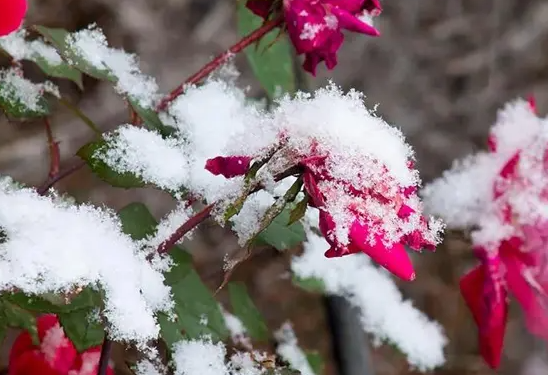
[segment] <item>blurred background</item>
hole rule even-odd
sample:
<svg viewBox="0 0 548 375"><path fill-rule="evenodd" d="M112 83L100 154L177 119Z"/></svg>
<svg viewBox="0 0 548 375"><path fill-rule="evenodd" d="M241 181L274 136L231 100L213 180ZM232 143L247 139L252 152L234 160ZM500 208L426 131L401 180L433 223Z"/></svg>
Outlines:
<svg viewBox="0 0 548 375"><path fill-rule="evenodd" d="M416 151L418 165L425 183L438 175L456 159L485 146L488 129L495 119L497 109L511 99L535 94L541 115L548 110L548 2L541 0L383 0L384 13L376 20L383 37L374 39L350 34L340 53L338 67L331 73L321 67L317 78L308 77L311 88L325 85L329 78L345 88L355 88L366 93L370 106L380 103L379 112L388 122L401 128ZM95 22L103 29L112 45L139 54L144 72L156 77L163 91L170 90L214 56L239 39L235 27L235 0L29 0L30 9L26 25L38 24L75 30ZM443 325L448 336L447 365L434 374L458 375L493 374L477 354L476 329L458 291L458 277L474 262L468 243L457 233L449 233L437 252L416 257L418 280L401 286L404 292L418 307ZM290 255L266 249L236 271L234 278L245 282L272 328L278 328L287 318L293 322L301 345L305 348L318 350L326 360L325 374L339 374L334 360L332 335L324 298L294 288L286 277ZM38 185L46 178L49 162L44 128L41 123L10 123L0 116L0 172L28 184ZM78 199L119 208L135 200L145 202L158 218L174 206L168 195L145 189L127 191L108 187L84 169L57 185L60 190L69 192ZM501 374L539 375L548 373L545 346L526 334L518 308L514 304L507 331ZM129 120L126 106L109 86L86 78L84 94L69 82L60 82L62 89L105 131ZM213 288L222 280L221 268L224 254L238 251L236 240L222 229L206 223L191 248L202 275ZM64 167L75 163L74 152L92 137L91 131L60 107L52 121L55 137L60 141ZM404 358L387 345L371 349L372 374L383 375L415 374L408 366ZM243 86L251 85L251 93L261 93L241 55L236 60ZM29 66L30 73L39 79L40 75Z"/></svg>

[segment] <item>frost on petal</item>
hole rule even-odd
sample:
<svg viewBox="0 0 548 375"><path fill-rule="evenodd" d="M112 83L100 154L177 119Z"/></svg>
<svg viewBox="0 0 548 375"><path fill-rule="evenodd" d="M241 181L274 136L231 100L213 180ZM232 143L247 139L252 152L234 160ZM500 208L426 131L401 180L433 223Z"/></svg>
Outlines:
<svg viewBox="0 0 548 375"><path fill-rule="evenodd" d="M14 187L9 179L0 179L0 224L6 240L0 245L0 289L7 290L15 288L29 294L68 291L75 286L100 286L105 292L106 296L104 313L111 325L111 336L120 340L134 340L140 344L158 336L159 328L153 313L159 310L165 310L171 308L170 291L164 284L164 276L150 266L138 245L122 232L120 222L112 212L87 205L74 206L54 201L50 198L38 196L34 190Z"/></svg>
<svg viewBox="0 0 548 375"><path fill-rule="evenodd" d="M323 281L329 294L343 296L360 311L360 318L364 331L372 334L378 341L388 341L395 344L406 356L411 365L422 370L428 370L442 365L445 361L443 349L447 341L439 324L430 321L408 301L404 301L398 289L387 273L373 266L367 257L361 253L333 259L327 259L321 256L330 246L326 241L311 230L307 228L307 239L304 245L304 253L299 257L295 257L292 261L291 267L294 273L302 278L317 278ZM313 223L317 220L313 211L308 214L307 223Z"/></svg>

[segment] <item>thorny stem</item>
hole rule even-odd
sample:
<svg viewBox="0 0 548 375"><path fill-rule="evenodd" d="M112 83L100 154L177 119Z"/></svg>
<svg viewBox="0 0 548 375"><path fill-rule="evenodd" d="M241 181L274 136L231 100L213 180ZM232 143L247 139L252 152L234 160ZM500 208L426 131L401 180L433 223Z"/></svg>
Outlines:
<svg viewBox="0 0 548 375"><path fill-rule="evenodd" d="M190 218L184 223L166 240L159 245L157 249L157 254L165 254L179 241L189 232L209 217L216 203L214 203L207 206L202 210ZM273 177L275 181L279 181L285 178L300 172L301 170L299 166L294 166L279 174ZM250 193L254 193L264 188L263 186L257 185Z"/></svg>
<svg viewBox="0 0 548 375"><path fill-rule="evenodd" d="M216 57L210 62L204 66L197 72L177 87L169 94L161 100L157 107L157 111L164 111L168 105L185 91L186 86L190 84L196 84L205 78L221 65L228 61L231 56L240 52L253 43L261 39L265 35L281 24L283 20L282 16L266 22L259 28L255 30L243 38L227 50Z"/></svg>
<svg viewBox="0 0 548 375"><path fill-rule="evenodd" d="M109 363L111 350L112 346L112 342L105 333L105 335L102 346L101 351L98 369L97 375L106 375Z"/></svg>

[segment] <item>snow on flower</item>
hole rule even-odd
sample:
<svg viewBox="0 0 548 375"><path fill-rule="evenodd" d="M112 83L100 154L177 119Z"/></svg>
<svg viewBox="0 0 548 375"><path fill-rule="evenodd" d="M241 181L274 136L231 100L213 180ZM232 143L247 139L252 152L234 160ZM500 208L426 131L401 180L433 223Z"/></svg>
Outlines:
<svg viewBox="0 0 548 375"><path fill-rule="evenodd" d="M0 17L0 36L4 36L9 34L17 30L21 25L26 14L27 10L27 0L0 0L0 14L2 14L2 17Z"/></svg>
<svg viewBox="0 0 548 375"><path fill-rule="evenodd" d="M275 337L278 342L277 351L278 355L289 363L292 368L299 371L303 375L313 375L315 374L308 361L306 355L298 345L297 338L290 323L286 321L279 330L274 333Z"/></svg>
<svg viewBox="0 0 548 375"><path fill-rule="evenodd" d="M438 242L442 224L432 218L429 222L422 214L422 205L416 193L419 180L417 171L412 168L412 151L404 141L402 134L365 108L362 95L354 91L345 94L332 85L311 95L300 93L294 98L285 97L279 101L279 105L272 113L272 128L276 129L278 136L276 141L279 151L273 155L273 167L297 165L302 169L305 190L310 198L310 205L320 208L320 229L332 247L325 254L329 257L337 257L363 251L402 279L411 280L415 277L412 265L404 247L405 243L417 251L423 248L434 249ZM247 155L229 154L223 159L217 157L206 162L206 168L216 175L234 176L237 169L242 174L246 172L242 164L249 165L249 159L260 159L260 155L249 154L249 149ZM258 200L256 205L244 206L243 210L265 211L266 205Z"/></svg>
<svg viewBox="0 0 548 375"><path fill-rule="evenodd" d="M548 281L547 277L548 209L548 119L537 117L533 103L518 100L508 104L499 113L488 140L489 151L475 154L426 187L423 193L429 210L445 218L450 227L471 229L473 249L481 263L461 279L461 291L472 312L479 329L479 337L481 354L492 368L497 368L500 362L508 309L506 293L511 292L524 309L527 326L532 333L548 340Z"/></svg>
<svg viewBox="0 0 548 375"><path fill-rule="evenodd" d="M257 176L265 186L274 186L274 176L291 166L298 166L304 174L305 188L311 199L311 205L321 208L321 229L332 246L326 255L333 257L363 251L405 280L414 279L414 270L403 246L407 244L417 250L421 248L433 249L439 241L440 223L422 216L422 207L415 191L420 182L417 171L412 168L412 149L405 143L402 133L382 120L364 106L362 94L355 91L344 93L333 84L312 94L299 93L293 98L287 96L280 99L274 109L268 112L246 102L244 93L229 83L213 79L200 87L191 87L169 107L168 114L176 131L174 138L162 139L157 133L125 125L107 137L108 147L95 155L117 171L135 173L146 181L176 192L185 187L193 196L203 198L209 203L216 203L239 195L243 186L243 175L252 160L259 160L271 154L272 158ZM242 244L253 234L249 227L257 227L270 196L250 202L244 208L249 214L238 216L235 227ZM215 112L204 106L212 102L216 103Z"/></svg>
<svg viewBox="0 0 548 375"><path fill-rule="evenodd" d="M304 69L315 75L317 66L320 62L325 61L327 68L332 70L337 64L337 52L344 40L343 29L372 36L377 36L381 34L372 26L371 20L372 16L377 16L381 11L379 0L352 0L348 1L332 0L286 0L282 1L272 0L248 0L246 4L248 8L256 14L266 19L274 12L281 11L276 9L276 5L280 4L288 34L298 54L305 54Z"/></svg>
<svg viewBox="0 0 548 375"><path fill-rule="evenodd" d="M88 349L82 353L78 353L72 342L66 337L57 317L51 313L37 318L37 328L40 345L34 345L30 334L25 331L18 336L11 348L9 358L9 375L44 374L75 375L93 375L97 374L100 356L101 347L99 346ZM110 365L107 370L107 375L115 375Z"/></svg>
<svg viewBox="0 0 548 375"><path fill-rule="evenodd" d="M330 260L320 256L331 246L311 228L317 224L318 210L309 208L306 218L307 236L302 255L293 259L291 265L292 271L301 278L316 278L323 281L327 293L344 297L360 310L360 318L364 331L373 335L378 343L385 341L395 344L407 357L409 363L421 370L428 370L442 365L445 361L443 349L447 341L440 325L431 321L408 301L404 301L398 289L387 273L373 266L367 257L361 254Z"/></svg>
<svg viewBox="0 0 548 375"><path fill-rule="evenodd" d="M124 94L135 100L144 108L152 108L158 98L158 86L155 80L151 77L144 75L141 71L138 65L138 59L136 55L127 53L123 50L108 47L107 39L100 29L92 24L89 28L75 32L69 35L67 39L68 45L85 60L97 69L101 71L106 71L116 79L116 89L120 94Z"/></svg>
<svg viewBox="0 0 548 375"><path fill-rule="evenodd" d="M89 285L103 289L106 296L104 313L110 324L110 333L113 339L134 341L141 344L158 336L159 328L153 312L171 308L170 290L165 284L161 270L154 269L145 258L146 254L139 249L139 245L121 231L121 224L113 212L88 205L73 206L53 198L40 196L32 189L15 187L7 177L0 180L0 227L6 239L0 245L0 290L16 289L29 294L38 294L50 292L69 292L73 287Z"/></svg>

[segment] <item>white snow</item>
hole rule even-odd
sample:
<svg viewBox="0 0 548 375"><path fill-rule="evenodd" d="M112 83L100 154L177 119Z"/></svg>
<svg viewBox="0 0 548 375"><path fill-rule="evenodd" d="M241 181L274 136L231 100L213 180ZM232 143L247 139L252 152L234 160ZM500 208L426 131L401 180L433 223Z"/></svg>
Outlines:
<svg viewBox="0 0 548 375"><path fill-rule="evenodd" d="M77 286L96 286L104 290L106 296L104 314L111 325L110 334L113 339L134 341L141 344L158 336L159 328L153 312L171 309L170 289L164 283L164 276L147 262L137 243L121 231L121 224L112 211L87 205L70 205L48 197L41 197L32 189L15 187L9 178L2 178L0 182L0 225L7 238L0 246L0 290L17 289L29 294L38 294L50 292L66 292Z"/></svg>

